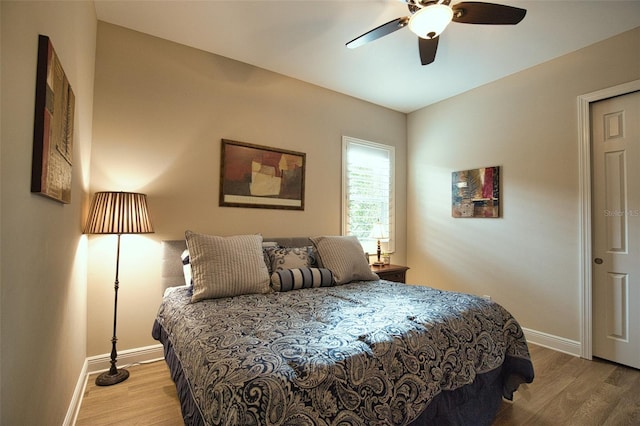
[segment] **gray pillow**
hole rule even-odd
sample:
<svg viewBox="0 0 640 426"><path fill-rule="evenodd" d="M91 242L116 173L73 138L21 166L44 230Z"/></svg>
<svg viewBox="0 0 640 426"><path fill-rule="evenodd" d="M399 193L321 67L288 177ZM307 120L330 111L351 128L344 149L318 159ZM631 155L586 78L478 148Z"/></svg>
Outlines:
<svg viewBox="0 0 640 426"><path fill-rule="evenodd" d="M372 272L368 263L365 258L364 251L356 236L319 236L310 239L316 248L319 256L322 267L329 269L333 273L336 284L344 284L356 280L377 280L380 278L376 274Z"/></svg>
<svg viewBox="0 0 640 426"><path fill-rule="evenodd" d="M264 261L262 249L262 235L245 235L224 237L200 234L190 231L186 231L185 235L188 247L192 272L193 288L192 301L195 302L203 299L229 297L246 294L265 293L270 293L270 277Z"/></svg>

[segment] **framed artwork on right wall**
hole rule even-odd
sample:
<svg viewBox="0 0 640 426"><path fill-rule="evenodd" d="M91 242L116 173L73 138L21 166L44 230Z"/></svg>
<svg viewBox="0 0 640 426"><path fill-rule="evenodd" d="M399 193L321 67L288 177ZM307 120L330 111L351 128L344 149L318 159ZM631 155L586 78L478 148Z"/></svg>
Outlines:
<svg viewBox="0 0 640 426"><path fill-rule="evenodd" d="M452 172L452 217L457 218L500 218L500 166L490 167Z"/></svg>

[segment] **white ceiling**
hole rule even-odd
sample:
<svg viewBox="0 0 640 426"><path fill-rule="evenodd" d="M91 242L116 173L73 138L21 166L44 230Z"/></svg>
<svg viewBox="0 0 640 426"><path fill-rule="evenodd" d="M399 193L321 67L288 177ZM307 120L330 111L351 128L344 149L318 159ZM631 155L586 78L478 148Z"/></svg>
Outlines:
<svg viewBox="0 0 640 426"><path fill-rule="evenodd" d="M399 0L307 0L287 1L265 0L258 1L182 0L95 0L98 19L247 63L346 94L402 112L410 112L636 27L640 26L640 1L592 0L571 1L551 0L486 0L527 9L527 16L517 26L494 26L451 23L441 36L435 63L425 66L420 65L417 37L405 28L356 49L346 49L345 43L377 26L399 17L409 15L406 4Z"/></svg>

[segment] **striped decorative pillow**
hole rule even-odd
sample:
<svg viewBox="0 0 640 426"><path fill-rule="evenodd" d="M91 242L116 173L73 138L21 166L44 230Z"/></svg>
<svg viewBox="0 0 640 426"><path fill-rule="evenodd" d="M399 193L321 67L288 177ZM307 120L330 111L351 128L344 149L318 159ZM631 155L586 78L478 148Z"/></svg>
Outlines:
<svg viewBox="0 0 640 426"><path fill-rule="evenodd" d="M292 269L280 269L273 273L271 277L271 284L273 289L278 292L283 292L297 289L323 287L332 286L334 283L333 276L330 270L323 268L294 268Z"/></svg>
<svg viewBox="0 0 640 426"><path fill-rule="evenodd" d="M246 294L265 293L270 293L270 279L264 259L262 249L262 235L246 235L223 237L199 234L187 230L185 234L189 253L192 272L193 287L192 302L206 299L228 297Z"/></svg>
<svg viewBox="0 0 640 426"><path fill-rule="evenodd" d="M372 272L364 254L364 251L356 236L322 236L309 238L315 246L319 255L322 266L331 270L334 276L336 284L344 284L356 280L378 280L379 278L376 274Z"/></svg>

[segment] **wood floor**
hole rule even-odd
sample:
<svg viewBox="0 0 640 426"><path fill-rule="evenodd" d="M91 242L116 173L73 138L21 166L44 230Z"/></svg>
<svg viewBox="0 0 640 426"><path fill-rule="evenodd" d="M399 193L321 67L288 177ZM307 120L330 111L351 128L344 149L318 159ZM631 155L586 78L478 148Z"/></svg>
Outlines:
<svg viewBox="0 0 640 426"><path fill-rule="evenodd" d="M89 425L93 426L108 425L183 425L178 397L166 363L162 360L157 362L129 367L130 377L125 381L115 385L103 387L95 385L95 375L90 376L86 387L76 425Z"/></svg>
<svg viewBox="0 0 640 426"><path fill-rule="evenodd" d="M513 402L503 402L493 425L528 425L543 426L574 425L578 426L597 425L640 425L640 371L601 360L589 361L530 344L530 349L536 376L533 383L521 388L515 395ZM123 383L107 387L99 387L94 384L95 376L89 378L76 425L182 425L182 420L175 388L164 361L130 367L130 378Z"/></svg>

